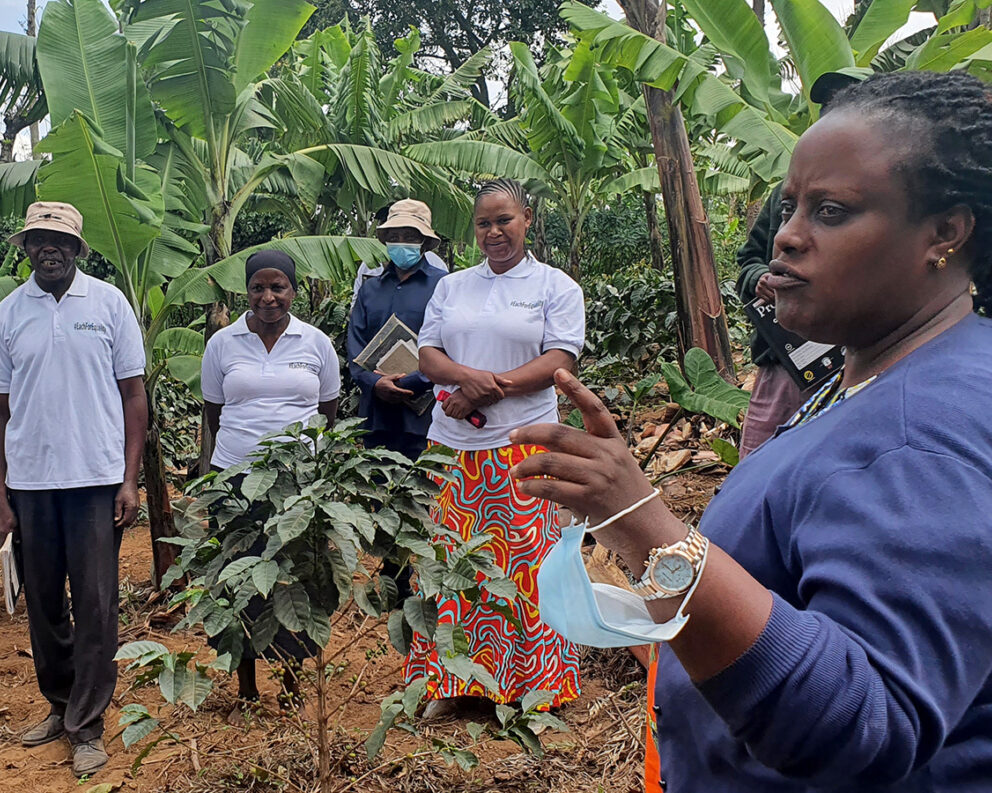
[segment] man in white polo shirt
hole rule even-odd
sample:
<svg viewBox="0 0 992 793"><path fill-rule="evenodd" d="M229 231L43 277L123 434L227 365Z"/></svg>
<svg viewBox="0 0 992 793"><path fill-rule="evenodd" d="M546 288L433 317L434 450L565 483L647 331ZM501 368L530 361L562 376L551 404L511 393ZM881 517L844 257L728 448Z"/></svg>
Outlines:
<svg viewBox="0 0 992 793"><path fill-rule="evenodd" d="M24 746L36 746L67 736L73 749L73 772L79 777L96 772L108 762L102 741L103 714L112 697L117 680L118 558L123 529L135 520L139 506L138 475L147 425L147 402L143 385L145 358L141 333L134 312L118 288L76 270L75 259L88 253L79 212L68 203L38 202L29 206L24 228L7 241L24 249L34 273L0 304L0 541L13 530L20 543L33 656L41 692L52 706L49 716L21 736ZM65 589L67 577L71 592L72 620Z"/></svg>

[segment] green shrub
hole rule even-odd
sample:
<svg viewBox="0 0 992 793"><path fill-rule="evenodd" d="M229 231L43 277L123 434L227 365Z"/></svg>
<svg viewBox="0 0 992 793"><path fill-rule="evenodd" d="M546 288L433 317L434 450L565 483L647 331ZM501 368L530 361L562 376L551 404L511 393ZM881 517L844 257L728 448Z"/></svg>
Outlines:
<svg viewBox="0 0 992 793"><path fill-rule="evenodd" d="M580 363L584 378L594 382L602 382L618 378L631 380L655 368L659 357L673 358L677 343L674 287L672 282L645 263L621 269L611 274L586 279L583 285L586 302L586 344Z"/></svg>

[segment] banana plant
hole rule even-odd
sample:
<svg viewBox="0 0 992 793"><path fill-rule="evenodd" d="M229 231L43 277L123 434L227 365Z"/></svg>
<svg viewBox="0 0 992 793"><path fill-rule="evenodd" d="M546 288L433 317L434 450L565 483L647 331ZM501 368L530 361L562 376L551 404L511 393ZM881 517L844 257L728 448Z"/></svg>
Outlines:
<svg viewBox="0 0 992 793"><path fill-rule="evenodd" d="M724 0L718 6L706 0L679 0L719 55L724 70L719 74L693 58L632 29L573 0L565 0L560 11L603 64L626 69L642 84L673 91L690 119L703 122L733 144L737 156L748 168L752 194L760 194L766 185L783 178L796 139L817 117L818 107L809 100L809 91L818 76L831 70L863 75L894 65L899 68L936 70L967 69L987 79L992 78L992 29L972 27L980 11L992 5L992 0L955 0L935 13L936 28L913 47L909 38L885 48L885 43L907 20L912 10L934 10L933 3L914 0L874 0L852 31L845 31L822 2L815 0L771 0L788 51L782 62L772 54L765 32L746 0ZM794 65L802 90L794 98L782 90L783 61ZM730 172L740 174L737 165Z"/></svg>
<svg viewBox="0 0 992 793"><path fill-rule="evenodd" d="M447 149L458 147L476 128L498 124L499 119L472 96L472 89L492 58L488 48L476 53L450 75L433 75L414 67L414 58L420 47L420 35L416 29L394 43L399 55L385 64L369 24L355 31L344 21L297 43L276 75L262 84L263 102L276 125L273 138L322 164L327 176L316 210L308 216L291 218L303 233L325 230L330 220L342 218L353 235L368 235L377 211L401 197L413 196L431 205L435 227L443 236L463 240L469 233L471 200L449 174L416 156L420 147L434 145ZM510 162L519 176L524 158L494 142L488 157L469 165L463 172L469 179L503 175L500 162Z"/></svg>
<svg viewBox="0 0 992 793"><path fill-rule="evenodd" d="M545 66L539 70L527 46L511 42L513 65L511 96L520 114L510 122L516 130L506 130L496 123L484 134L474 134L455 141L413 144L406 149L409 156L421 162L464 174L489 169L494 175L513 176L527 182L532 192L558 206L569 226L568 268L573 277L580 278L582 233L588 213L611 195L606 186L631 168L626 144L632 137L631 127L646 125L646 121L619 88L610 68L598 63L588 45L581 43L573 49L551 50ZM518 154L507 148L507 143L520 149Z"/></svg>
<svg viewBox="0 0 992 793"><path fill-rule="evenodd" d="M35 37L3 30L0 34L0 107L2 111L3 128L0 132L0 164L10 163L13 159L13 146L15 138L21 130L43 119L47 112L45 97L35 58Z"/></svg>
<svg viewBox="0 0 992 793"><path fill-rule="evenodd" d="M36 59L36 39L20 33L0 32L0 119L3 125L0 131L0 216L23 215L28 205L35 200L34 181L42 161L34 159L18 162L13 162L13 148L16 137L23 129L43 119L47 112L47 105Z"/></svg>

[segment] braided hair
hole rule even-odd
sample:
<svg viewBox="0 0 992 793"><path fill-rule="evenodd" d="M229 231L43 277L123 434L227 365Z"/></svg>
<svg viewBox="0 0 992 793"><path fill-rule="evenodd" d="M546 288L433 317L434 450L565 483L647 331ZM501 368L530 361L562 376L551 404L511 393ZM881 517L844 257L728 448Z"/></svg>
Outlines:
<svg viewBox="0 0 992 793"><path fill-rule="evenodd" d="M495 180L484 183L479 190L475 198L474 205L477 209L479 203L485 196L500 193L504 194L508 196L517 203L522 211L526 209L530 203L525 189L521 183L515 180L506 178L500 178Z"/></svg>
<svg viewBox="0 0 992 793"><path fill-rule="evenodd" d="M964 72L939 73L923 71L906 71L874 76L840 91L830 100L830 113L846 110L887 122L886 133L891 140L902 140L907 152L897 169L906 182L911 196L910 203L917 218L945 211L959 205L967 206L975 217L975 228L967 244L971 257L971 276L976 288L975 305L992 316L992 87Z"/></svg>

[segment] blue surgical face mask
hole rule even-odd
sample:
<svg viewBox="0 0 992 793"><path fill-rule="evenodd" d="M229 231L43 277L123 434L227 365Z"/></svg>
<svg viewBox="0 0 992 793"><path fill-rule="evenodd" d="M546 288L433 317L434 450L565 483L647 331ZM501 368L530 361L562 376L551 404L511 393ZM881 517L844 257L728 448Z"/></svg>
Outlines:
<svg viewBox="0 0 992 793"><path fill-rule="evenodd" d="M422 254L420 244L402 243L388 243L386 246L388 256L395 266L402 270L409 270L416 266L420 261Z"/></svg>
<svg viewBox="0 0 992 793"><path fill-rule="evenodd" d="M538 575L539 609L541 620L567 639L576 643L603 648L624 647L668 641L676 636L689 618L680 612L665 624L655 623L642 598L631 592L617 587L591 582L586 571L582 554L582 542L587 525L574 523L562 528L562 536L542 562Z"/></svg>

